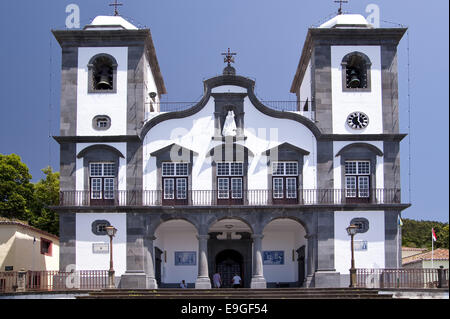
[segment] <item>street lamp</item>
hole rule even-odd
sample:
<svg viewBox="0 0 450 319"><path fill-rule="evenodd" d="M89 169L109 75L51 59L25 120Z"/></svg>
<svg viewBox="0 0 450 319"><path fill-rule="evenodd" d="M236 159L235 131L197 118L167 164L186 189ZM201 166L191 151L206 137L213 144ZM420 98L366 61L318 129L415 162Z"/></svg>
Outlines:
<svg viewBox="0 0 450 319"><path fill-rule="evenodd" d="M115 272L113 268L113 248L112 241L117 231L117 229L113 226L106 226L105 228L108 236L110 237L110 268L108 272L109 282L109 289L113 289L115 288L114 277Z"/></svg>
<svg viewBox="0 0 450 319"><path fill-rule="evenodd" d="M349 236L351 236L351 259L350 278L350 286L348 286L352 288L356 287L356 272L354 260L354 236L356 233L358 228L357 226L353 224L346 228L346 229Z"/></svg>

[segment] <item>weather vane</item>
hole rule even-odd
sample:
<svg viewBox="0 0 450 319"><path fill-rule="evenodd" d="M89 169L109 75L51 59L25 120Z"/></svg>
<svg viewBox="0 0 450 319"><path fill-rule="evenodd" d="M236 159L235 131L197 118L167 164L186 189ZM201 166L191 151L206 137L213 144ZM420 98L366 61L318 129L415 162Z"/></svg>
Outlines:
<svg viewBox="0 0 450 319"><path fill-rule="evenodd" d="M338 10L338 14L342 14L342 4L344 3L348 3L348 0L337 0L333 2L341 4L340 5L340 6Z"/></svg>
<svg viewBox="0 0 450 319"><path fill-rule="evenodd" d="M117 0L115 0L113 4L109 4L109 6L113 6L115 7L114 10L114 14L115 16L119 16L119 13L117 9L118 6L123 6L123 4L122 3L118 3Z"/></svg>
<svg viewBox="0 0 450 319"><path fill-rule="evenodd" d="M231 62L233 63L235 62L233 56L237 54L236 53L232 53L230 52L230 48L228 48L228 51L229 52L220 54L225 56L224 61L224 63L227 62L229 67Z"/></svg>

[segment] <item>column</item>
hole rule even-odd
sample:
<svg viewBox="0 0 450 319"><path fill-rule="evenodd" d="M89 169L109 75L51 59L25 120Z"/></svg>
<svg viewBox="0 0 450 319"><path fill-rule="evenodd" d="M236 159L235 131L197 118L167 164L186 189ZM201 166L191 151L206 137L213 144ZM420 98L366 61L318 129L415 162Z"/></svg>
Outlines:
<svg viewBox="0 0 450 319"><path fill-rule="evenodd" d="M207 244L208 238L209 240L209 235L198 235L197 237L199 242L198 261L198 276L195 285L195 289L211 289L211 282L209 277L208 268Z"/></svg>
<svg viewBox="0 0 450 319"><path fill-rule="evenodd" d="M145 254L146 254L144 261L144 269L146 273L147 288L150 289L157 289L158 287L155 277L154 262L154 252L153 241L157 238L153 236L144 237L144 239Z"/></svg>
<svg viewBox="0 0 450 319"><path fill-rule="evenodd" d="M256 289L267 288L266 281L263 275L263 271L262 250L262 242L263 234L252 234L253 242L253 272L250 286L252 289Z"/></svg>
<svg viewBox="0 0 450 319"><path fill-rule="evenodd" d="M314 234L312 235L306 235L305 237L307 240L307 256L306 263L307 273L305 287L311 287L314 274L315 266L314 259L315 261L314 255L315 251L314 246L315 248L315 236Z"/></svg>

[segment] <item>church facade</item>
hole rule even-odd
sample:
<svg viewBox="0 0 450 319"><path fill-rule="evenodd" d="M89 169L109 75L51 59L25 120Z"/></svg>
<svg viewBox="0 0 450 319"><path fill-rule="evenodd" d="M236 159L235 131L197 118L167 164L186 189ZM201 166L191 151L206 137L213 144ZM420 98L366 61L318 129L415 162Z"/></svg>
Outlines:
<svg viewBox="0 0 450 319"><path fill-rule="evenodd" d="M210 288L212 275L219 271L225 287L231 286L231 279L236 273L242 277L242 287L261 288L278 286L301 287L348 287L351 255L350 239L345 228L352 224L358 227L355 239L356 268L397 268L401 257L397 222L402 210L410 206L400 201L400 142L406 135L399 133L398 106L397 46L406 30L401 28L372 28L362 16L341 14L317 28L309 29L291 89L297 97L294 110L280 110L263 103L254 94L254 80L238 75L231 65L232 55L226 54L227 65L222 75L204 80L204 94L200 101L191 107L168 111L161 109L160 97L167 93L149 29L137 28L119 16L99 16L82 30L52 31L62 49L62 83L60 136L55 137L60 146L61 201L57 208L60 218L60 271L74 265L77 270L105 270L109 268L109 240L104 227L113 225L117 230L113 243L114 267L118 285L124 288L152 288L177 287L185 279L189 287Z"/></svg>

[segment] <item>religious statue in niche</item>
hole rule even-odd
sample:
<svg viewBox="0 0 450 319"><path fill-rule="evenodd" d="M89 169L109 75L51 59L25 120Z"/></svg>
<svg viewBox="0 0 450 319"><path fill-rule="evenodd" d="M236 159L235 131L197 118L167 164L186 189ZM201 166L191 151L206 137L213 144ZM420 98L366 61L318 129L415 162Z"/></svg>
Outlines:
<svg viewBox="0 0 450 319"><path fill-rule="evenodd" d="M229 111L225 120L222 132L222 134L224 137L231 136L236 136L237 127L235 121L235 116L233 110Z"/></svg>

